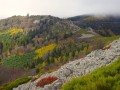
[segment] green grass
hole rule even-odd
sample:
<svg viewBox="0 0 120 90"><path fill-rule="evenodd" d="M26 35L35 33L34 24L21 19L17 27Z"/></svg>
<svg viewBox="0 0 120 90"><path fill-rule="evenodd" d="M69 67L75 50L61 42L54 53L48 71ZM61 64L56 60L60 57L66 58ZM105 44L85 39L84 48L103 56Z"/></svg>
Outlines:
<svg viewBox="0 0 120 90"><path fill-rule="evenodd" d="M12 67L22 68L26 67L31 64L33 63L31 62L35 62L34 61L33 57L34 58L36 54L34 53L29 53L24 55L18 56L19 55L15 56L9 57L2 61L2 63L4 66L14 68Z"/></svg>
<svg viewBox="0 0 120 90"><path fill-rule="evenodd" d="M111 43L111 42L120 38L120 35L115 35L117 36L105 37L100 37L96 36L98 37L93 37L93 39L98 40L100 40L106 43L107 44Z"/></svg>
<svg viewBox="0 0 120 90"><path fill-rule="evenodd" d="M106 42L110 43L115 40L120 38L120 36L113 36L111 37L101 37L101 41L102 40Z"/></svg>
<svg viewBox="0 0 120 90"><path fill-rule="evenodd" d="M11 90L16 87L27 82L32 78L30 77L25 76L20 78L19 78L14 81L7 83L2 86L0 86L0 90Z"/></svg>
<svg viewBox="0 0 120 90"><path fill-rule="evenodd" d="M104 66L98 69L97 69L91 73L85 76L83 76L79 78L75 78L73 79L69 82L64 85L63 85L61 90L120 90L120 58L115 62L114 62L111 64L107 66Z"/></svg>

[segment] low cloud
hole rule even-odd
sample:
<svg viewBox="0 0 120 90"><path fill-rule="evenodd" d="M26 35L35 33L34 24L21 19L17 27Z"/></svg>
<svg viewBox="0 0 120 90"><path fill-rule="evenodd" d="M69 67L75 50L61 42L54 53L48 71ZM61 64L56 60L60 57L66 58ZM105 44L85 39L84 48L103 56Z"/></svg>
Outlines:
<svg viewBox="0 0 120 90"><path fill-rule="evenodd" d="M0 10L1 12L0 17L8 17L14 15L26 15L28 13L36 15L51 15L61 17L69 17L78 15L87 14L94 14L109 15L107 14L116 15L120 15L120 0L1 0L0 5Z"/></svg>

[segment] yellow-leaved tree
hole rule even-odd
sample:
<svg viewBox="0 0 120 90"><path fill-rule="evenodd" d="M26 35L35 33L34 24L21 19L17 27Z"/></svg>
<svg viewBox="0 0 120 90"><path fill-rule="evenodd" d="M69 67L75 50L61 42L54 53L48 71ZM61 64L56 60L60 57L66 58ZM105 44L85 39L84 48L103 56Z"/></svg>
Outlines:
<svg viewBox="0 0 120 90"><path fill-rule="evenodd" d="M12 35L13 35L23 32L23 29L19 28L13 28L9 30L9 34Z"/></svg>
<svg viewBox="0 0 120 90"><path fill-rule="evenodd" d="M47 46L45 46L36 50L35 53L37 54L34 59L37 60L38 58L42 58L43 56L49 52L53 51L56 46L56 44L51 44Z"/></svg>
<svg viewBox="0 0 120 90"><path fill-rule="evenodd" d="M15 35L19 33L23 32L23 29L19 28L12 28L8 30L3 32L0 32L0 35L8 34L12 36L13 35Z"/></svg>

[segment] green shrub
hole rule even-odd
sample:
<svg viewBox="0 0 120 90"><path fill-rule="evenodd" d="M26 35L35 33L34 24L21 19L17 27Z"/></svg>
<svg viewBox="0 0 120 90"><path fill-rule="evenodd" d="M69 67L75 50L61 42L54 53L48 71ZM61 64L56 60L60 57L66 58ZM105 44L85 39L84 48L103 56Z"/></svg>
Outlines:
<svg viewBox="0 0 120 90"><path fill-rule="evenodd" d="M74 79L62 86L62 90L120 90L120 58L118 58L118 60L107 66L104 66L98 69L97 69L91 73L85 76L79 77L81 78L76 78Z"/></svg>
<svg viewBox="0 0 120 90"><path fill-rule="evenodd" d="M24 76L26 77L22 77L18 79L16 79L16 80L9 83L4 84L1 88L0 90L11 90L19 85L23 84L27 82L32 78L30 77Z"/></svg>

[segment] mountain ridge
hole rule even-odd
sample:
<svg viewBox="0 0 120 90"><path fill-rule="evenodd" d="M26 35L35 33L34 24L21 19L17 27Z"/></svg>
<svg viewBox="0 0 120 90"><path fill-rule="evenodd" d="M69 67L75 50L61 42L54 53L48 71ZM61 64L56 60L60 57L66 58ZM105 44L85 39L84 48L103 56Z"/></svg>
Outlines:
<svg viewBox="0 0 120 90"><path fill-rule="evenodd" d="M94 29L94 31L104 36L110 36L109 33L109 31L112 31L114 34L119 35L120 33L119 29L120 27L119 28L120 24L120 16L114 16L110 15L106 16L99 16L95 15L97 16L93 15L84 15L80 16L77 16L69 18L67 19L73 21L73 23L82 28L85 28L90 27Z"/></svg>

